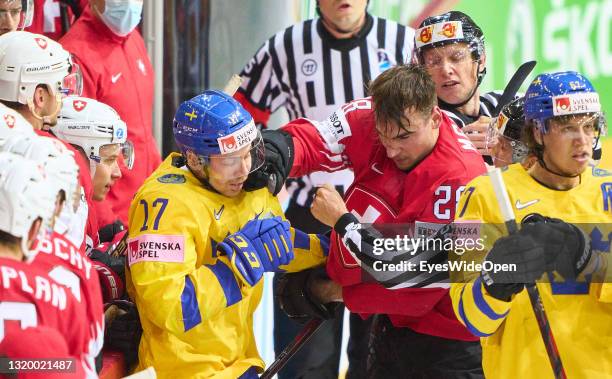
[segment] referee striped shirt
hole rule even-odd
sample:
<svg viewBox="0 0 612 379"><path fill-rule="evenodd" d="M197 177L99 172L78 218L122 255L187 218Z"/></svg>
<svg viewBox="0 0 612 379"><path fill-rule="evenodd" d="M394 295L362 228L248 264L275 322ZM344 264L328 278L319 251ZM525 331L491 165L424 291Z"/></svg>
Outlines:
<svg viewBox="0 0 612 379"><path fill-rule="evenodd" d="M291 120L302 117L321 121L342 105L355 99L367 96L367 87L371 80L387 69L399 63L410 62L414 40L414 30L394 22L367 14L365 24L361 31L349 39L336 39L325 29L320 19L312 19L291 26L268 39L240 73L244 80L237 96L254 117L256 122L265 125L271 113L284 105ZM301 180L288 182L288 189L292 199L302 206L310 206L314 192L313 187L326 182L347 188L352 181L352 172L330 174L317 173Z"/></svg>

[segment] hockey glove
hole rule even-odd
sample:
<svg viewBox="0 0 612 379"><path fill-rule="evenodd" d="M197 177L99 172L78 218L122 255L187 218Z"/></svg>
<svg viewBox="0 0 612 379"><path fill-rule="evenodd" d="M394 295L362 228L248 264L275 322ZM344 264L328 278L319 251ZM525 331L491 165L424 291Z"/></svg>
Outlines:
<svg viewBox="0 0 612 379"><path fill-rule="evenodd" d="M330 280L325 271L325 266L311 269L295 273L291 273L282 275L276 284L275 291L275 295L282 310L286 313L288 317L303 324L311 318L328 319L336 317L336 312L342 303L336 302L323 303L314 296L311 290L311 286L317 282Z"/></svg>
<svg viewBox="0 0 612 379"><path fill-rule="evenodd" d="M529 224L534 226L525 232L530 232L535 240L540 240L545 247L547 255L554 257L553 269L563 276L566 279L573 279L577 278L587 265L592 255L590 240L581 229L570 223L567 223L559 219L545 217L536 213L527 215L522 222L523 225Z"/></svg>
<svg viewBox="0 0 612 379"><path fill-rule="evenodd" d="M264 130L261 132L264 143L265 151L265 163L261 168L250 173L244 185L245 191L253 191L258 189L267 187L273 195L277 195L281 190L290 171L293 164L294 154L294 148L292 138L287 132L279 130Z"/></svg>
<svg viewBox="0 0 612 379"><path fill-rule="evenodd" d="M112 348L120 351L125 355L127 363L126 366L129 367L137 361L138 353L138 349L142 333L142 329L139 318L138 311L134 303L124 300L114 301L106 307L105 314L112 313L110 317L109 324L105 328L105 341L104 346Z"/></svg>
<svg viewBox="0 0 612 379"><path fill-rule="evenodd" d="M98 230L99 239L101 243L108 242L112 242L117 234L119 234L126 229L122 222L120 220L116 220L116 221L110 224L104 226Z"/></svg>
<svg viewBox="0 0 612 379"><path fill-rule="evenodd" d="M88 257L91 259L93 266L96 270L100 279L100 287L102 290L102 300L106 303L115 300L120 299L123 295L125 291L125 256L116 256L112 255L115 245L107 242L91 250ZM117 236L121 236L124 234L119 234Z"/></svg>
<svg viewBox="0 0 612 379"><path fill-rule="evenodd" d="M218 245L218 249L227 255L235 271L247 285L253 286L260 280L264 272L276 272L279 266L288 264L293 258L293 251L289 229L289 223L278 217L269 219L255 219L250 221L239 231L225 238L223 242Z"/></svg>

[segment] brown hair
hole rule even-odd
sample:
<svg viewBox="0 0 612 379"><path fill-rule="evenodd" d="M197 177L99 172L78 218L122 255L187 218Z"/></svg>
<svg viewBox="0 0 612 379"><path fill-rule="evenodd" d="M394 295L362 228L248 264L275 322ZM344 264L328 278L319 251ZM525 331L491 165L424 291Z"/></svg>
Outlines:
<svg viewBox="0 0 612 379"><path fill-rule="evenodd" d="M371 83L369 90L374 105L376 122L388 129L390 123L396 124L399 128L405 129L400 120L404 119L409 125L409 120L403 115L406 109L419 112L425 116L430 115L433 109L437 104L435 85L431 77L424 67L418 64L409 64L392 67L381 74Z"/></svg>
<svg viewBox="0 0 612 379"><path fill-rule="evenodd" d="M543 151L543 146L538 143L535 139L534 133L538 130L536 126L532 121L527 121L522 129L521 140L526 146L528 149L530 154L533 154L539 157Z"/></svg>

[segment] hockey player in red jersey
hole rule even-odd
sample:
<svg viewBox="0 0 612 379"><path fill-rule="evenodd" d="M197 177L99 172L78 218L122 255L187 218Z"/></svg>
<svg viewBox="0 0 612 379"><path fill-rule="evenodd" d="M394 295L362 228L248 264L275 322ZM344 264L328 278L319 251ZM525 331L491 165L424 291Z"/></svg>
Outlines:
<svg viewBox="0 0 612 379"><path fill-rule="evenodd" d="M0 295L0 322L2 322L0 341L8 335L7 342L13 337L12 333L21 333L25 328L43 326L57 330L63 337L65 341L55 341L54 346L68 346L68 354L77 359L73 363L79 365L80 372L84 371L81 367L87 332L86 319L81 313L82 309L76 304L76 300L69 289L58 283L48 274L34 263L35 252L32 248L41 228L48 228L53 215L57 192L55 186L49 185L44 168L35 162L14 154L4 152L0 154L0 198L2 202L0 209ZM0 343L0 355L14 356L15 350L12 345ZM52 353L65 357L65 349Z"/></svg>
<svg viewBox="0 0 612 379"><path fill-rule="evenodd" d="M72 152L68 151L61 142L53 138L26 135L14 133L5 140L0 150L16 154L24 158L29 159L45 168L47 186L55 190L57 194L54 213L49 223L49 228L41 233L32 249L36 254L32 264L72 292L80 313L86 315L88 333L83 358L86 362L89 372L95 373L95 357L101 352L103 337L104 317L100 286L95 264L87 257L83 246L77 247L65 236L56 231L55 225L61 213L67 211L63 204L72 201L77 184L78 169L74 161Z"/></svg>
<svg viewBox="0 0 612 379"><path fill-rule="evenodd" d="M390 68L371 83L370 91L373 97L356 100L344 105L322 123L302 118L291 122L274 136L266 137L266 149L275 151L286 157L288 152L294 158L290 176L301 176L316 170L334 171L351 166L355 173L355 181L344 198L346 209L338 195L340 212L331 213L335 206L320 200L330 197L321 190L315 199L312 211L319 220L334 227L327 268L330 277L342 286L343 299L349 310L365 317L377 315L373 327L375 337L370 342L371 350L368 362L368 378L408 376L437 378L442 377L483 377L480 362L480 347L477 341L456 319L448 293L448 284L439 283L435 274L424 278L416 288L389 289L377 283L364 282L359 263L347 248L347 238L353 236L361 223L386 224L413 223L422 232L430 232L453 220L457 201L468 181L485 172L485 166L477 150L469 140L437 105L434 82L422 67L413 65ZM285 172L271 172L282 180Z"/></svg>

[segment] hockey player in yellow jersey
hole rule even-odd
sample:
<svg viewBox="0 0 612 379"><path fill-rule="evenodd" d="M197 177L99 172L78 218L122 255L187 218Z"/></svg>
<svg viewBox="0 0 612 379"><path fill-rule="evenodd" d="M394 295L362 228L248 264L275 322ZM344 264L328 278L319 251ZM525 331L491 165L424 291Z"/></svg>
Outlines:
<svg viewBox="0 0 612 379"><path fill-rule="evenodd" d="M526 123L523 141L538 161L526 171L519 163L510 166L502 173L517 223L523 223L517 233L496 239L486 255L486 260L497 264L516 264L515 269L497 272L484 270L466 281L452 283L451 295L457 316L473 333L481 337L483 349L483 369L487 378L528 378L546 379L554 376L524 283L537 283L567 378L612 378L612 288L610 282L610 227L612 223L612 175L589 166L593 147L605 129L605 121L597 93L585 77L575 71L540 75L530 84L525 96L525 111ZM457 208L458 221L482 222L482 230L502 229L503 221L490 180L487 176L480 176L467 185Z"/></svg>
<svg viewBox="0 0 612 379"><path fill-rule="evenodd" d="M128 292L138 306L143 332L139 348L139 370L153 365L159 377L186 378L212 377L219 378L255 378L265 365L258 353L252 329L253 314L262 296L264 271L297 271L323 264L327 253L327 239L314 235L308 235L290 228L288 222L284 220L278 200L265 189L248 192L242 189L248 173L260 167L264 160L263 143L250 115L231 97L218 91L207 91L181 104L176 112L173 130L181 154L172 153L145 182L134 198L129 211L128 267L126 274Z"/></svg>

